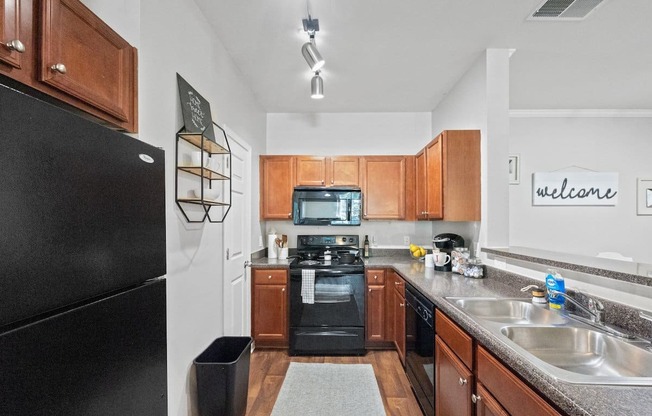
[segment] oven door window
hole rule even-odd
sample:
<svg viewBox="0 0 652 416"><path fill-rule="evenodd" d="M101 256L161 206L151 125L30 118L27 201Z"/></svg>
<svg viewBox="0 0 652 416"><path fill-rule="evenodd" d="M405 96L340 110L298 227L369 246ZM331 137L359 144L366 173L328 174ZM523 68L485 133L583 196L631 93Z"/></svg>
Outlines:
<svg viewBox="0 0 652 416"><path fill-rule="evenodd" d="M291 276L290 292L291 312L290 322L292 327L347 327L364 326L364 275L323 276L318 273L315 278L314 293L314 304L304 304L301 295L301 276Z"/></svg>

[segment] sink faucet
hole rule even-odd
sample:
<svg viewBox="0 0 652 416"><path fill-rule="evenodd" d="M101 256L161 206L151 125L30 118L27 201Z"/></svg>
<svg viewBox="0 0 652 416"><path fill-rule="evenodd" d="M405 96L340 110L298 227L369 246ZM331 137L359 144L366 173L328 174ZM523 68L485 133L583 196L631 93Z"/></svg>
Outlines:
<svg viewBox="0 0 652 416"><path fill-rule="evenodd" d="M567 294L552 289L548 289L549 295L558 296L562 297L571 303L584 312L590 315L591 321L595 323L600 325L604 325L604 306L599 300L588 297L588 307L582 304Z"/></svg>

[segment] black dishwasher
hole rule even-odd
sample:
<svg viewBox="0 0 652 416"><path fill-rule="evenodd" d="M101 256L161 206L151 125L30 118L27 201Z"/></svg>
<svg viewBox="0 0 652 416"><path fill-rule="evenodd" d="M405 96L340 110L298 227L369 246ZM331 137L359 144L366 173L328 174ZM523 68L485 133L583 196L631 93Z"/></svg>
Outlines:
<svg viewBox="0 0 652 416"><path fill-rule="evenodd" d="M434 388L435 376L434 343L434 304L410 285L406 285L406 373L425 416L435 416L434 406L435 394Z"/></svg>

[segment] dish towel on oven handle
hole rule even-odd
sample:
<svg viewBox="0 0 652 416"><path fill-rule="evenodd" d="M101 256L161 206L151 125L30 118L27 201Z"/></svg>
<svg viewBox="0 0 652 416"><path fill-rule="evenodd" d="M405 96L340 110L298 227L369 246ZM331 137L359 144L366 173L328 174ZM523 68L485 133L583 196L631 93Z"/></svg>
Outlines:
<svg viewBox="0 0 652 416"><path fill-rule="evenodd" d="M301 289L302 303L309 304L314 304L315 269L302 269L302 282Z"/></svg>

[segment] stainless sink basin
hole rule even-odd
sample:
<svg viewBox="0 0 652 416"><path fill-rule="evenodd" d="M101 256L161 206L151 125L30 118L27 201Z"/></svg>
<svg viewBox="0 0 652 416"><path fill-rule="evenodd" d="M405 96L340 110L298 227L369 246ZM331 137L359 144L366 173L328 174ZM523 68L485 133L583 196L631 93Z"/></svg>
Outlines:
<svg viewBox="0 0 652 416"><path fill-rule="evenodd" d="M447 298L455 305L469 314L484 319L496 322L511 324L532 324L551 325L564 324L568 322L568 318L556 312L540 307L533 305L529 300L523 299L478 298Z"/></svg>
<svg viewBox="0 0 652 416"><path fill-rule="evenodd" d="M476 319L477 324L489 331L502 340L510 348L522 356L538 369L557 379L572 383L652 386L652 348L650 343L640 339L626 340L602 331L562 313L533 305L528 299L511 298L449 297L445 299L461 311Z"/></svg>
<svg viewBox="0 0 652 416"><path fill-rule="evenodd" d="M652 384L652 352L634 344L591 329L570 326L562 327L515 326L505 326L499 331L517 345L540 360L554 367L574 373L591 377L574 377L568 381L614 384Z"/></svg>

